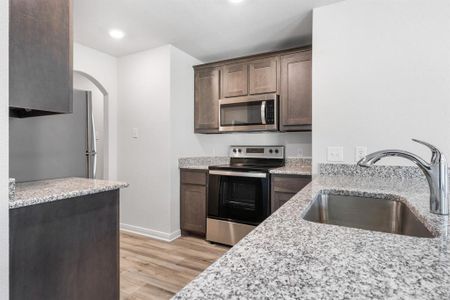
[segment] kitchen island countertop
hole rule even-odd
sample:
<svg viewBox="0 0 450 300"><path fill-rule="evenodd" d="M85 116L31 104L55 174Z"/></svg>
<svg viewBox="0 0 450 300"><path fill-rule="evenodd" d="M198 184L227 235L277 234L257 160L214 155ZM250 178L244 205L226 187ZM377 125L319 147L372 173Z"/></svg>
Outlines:
<svg viewBox="0 0 450 300"><path fill-rule="evenodd" d="M20 183L16 183L15 188L14 198L10 199L9 206L12 209L49 202L76 197L108 191L128 187L127 183L112 181L83 178L71 177L69 178L64 178Z"/></svg>

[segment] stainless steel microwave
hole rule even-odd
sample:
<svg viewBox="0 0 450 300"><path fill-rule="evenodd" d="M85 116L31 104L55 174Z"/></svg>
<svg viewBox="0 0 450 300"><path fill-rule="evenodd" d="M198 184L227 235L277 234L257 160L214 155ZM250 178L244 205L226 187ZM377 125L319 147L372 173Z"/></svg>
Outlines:
<svg viewBox="0 0 450 300"><path fill-rule="evenodd" d="M264 95L259 95L221 99L219 102L220 111L219 116L219 132L238 132L261 131L278 131L278 111L279 102L277 94L262 94Z"/></svg>

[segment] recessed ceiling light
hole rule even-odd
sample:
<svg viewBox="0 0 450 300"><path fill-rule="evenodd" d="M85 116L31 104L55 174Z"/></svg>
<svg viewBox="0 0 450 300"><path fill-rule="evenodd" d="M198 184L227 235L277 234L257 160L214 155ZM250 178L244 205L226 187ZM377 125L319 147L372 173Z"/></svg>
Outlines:
<svg viewBox="0 0 450 300"><path fill-rule="evenodd" d="M234 4L237 4L243 2L243 0L230 0L228 1Z"/></svg>
<svg viewBox="0 0 450 300"><path fill-rule="evenodd" d="M112 29L109 31L109 35L113 38L118 40L123 38L125 35L125 34L122 30L116 29Z"/></svg>

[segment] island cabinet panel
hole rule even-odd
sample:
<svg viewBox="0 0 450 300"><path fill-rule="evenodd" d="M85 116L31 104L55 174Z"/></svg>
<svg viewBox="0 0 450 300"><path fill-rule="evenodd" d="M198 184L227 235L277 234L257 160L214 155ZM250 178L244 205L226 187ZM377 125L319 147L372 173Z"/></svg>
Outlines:
<svg viewBox="0 0 450 300"><path fill-rule="evenodd" d="M9 85L9 103L11 116L23 117L72 112L73 75L72 60L73 43L72 38L72 0L10 0L9 55L10 80Z"/></svg>
<svg viewBox="0 0 450 300"><path fill-rule="evenodd" d="M287 131L310 130L312 122L312 51L308 50L281 56L281 81L280 104L281 108L280 127L280 131Z"/></svg>
<svg viewBox="0 0 450 300"><path fill-rule="evenodd" d="M119 190L106 192L29 206L10 210L10 299L17 300L29 299L40 300L63 299L67 300L92 299L119 299Z"/></svg>
<svg viewBox="0 0 450 300"><path fill-rule="evenodd" d="M269 93L273 93L277 92L277 73L278 57L271 57L269 58L261 59L249 62L249 91L251 95L258 94Z"/></svg>
<svg viewBox="0 0 450 300"><path fill-rule="evenodd" d="M299 175L271 175L271 212L273 213L280 207L289 200L302 189L311 182L311 176Z"/></svg>
<svg viewBox="0 0 450 300"><path fill-rule="evenodd" d="M207 199L207 170L188 170L182 169L180 172L181 181L180 192L180 226L182 231L202 235L206 235Z"/></svg>
<svg viewBox="0 0 450 300"><path fill-rule="evenodd" d="M248 95L248 63L236 63L238 64L223 65L223 71L222 88L223 86L222 97L224 98L231 97L244 96Z"/></svg>
<svg viewBox="0 0 450 300"><path fill-rule="evenodd" d="M214 133L219 131L219 109L220 87L220 68L214 68L195 69L195 85L194 122L195 132L200 133Z"/></svg>

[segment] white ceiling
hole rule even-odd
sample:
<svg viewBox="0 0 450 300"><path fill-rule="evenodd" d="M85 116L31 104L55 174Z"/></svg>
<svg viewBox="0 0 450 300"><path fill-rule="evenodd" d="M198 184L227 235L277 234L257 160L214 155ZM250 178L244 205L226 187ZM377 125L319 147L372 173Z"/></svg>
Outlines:
<svg viewBox="0 0 450 300"><path fill-rule="evenodd" d="M116 56L120 56L164 45L169 43L205 62L307 44L311 42L312 28L312 9L324 5L340 1L341 0L246 0L238 4L233 4L226 0L74 0L74 38L76 42ZM107 32L112 28L119 28L126 32L126 37L118 41L111 38Z"/></svg>

